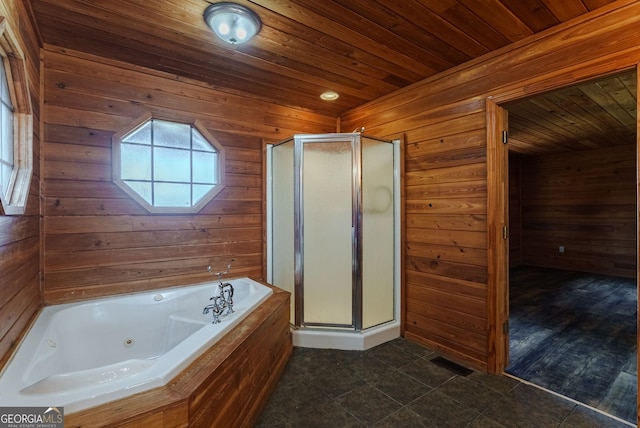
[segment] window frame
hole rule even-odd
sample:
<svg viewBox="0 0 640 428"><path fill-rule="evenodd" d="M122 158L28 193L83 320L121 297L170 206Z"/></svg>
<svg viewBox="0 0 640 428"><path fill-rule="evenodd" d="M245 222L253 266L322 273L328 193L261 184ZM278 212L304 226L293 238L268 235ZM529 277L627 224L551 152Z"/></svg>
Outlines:
<svg viewBox="0 0 640 428"><path fill-rule="evenodd" d="M0 205L4 215L21 215L25 213L30 191L33 171L33 116L26 69L22 51L4 17L0 17L0 62L5 71L13 108L13 169L6 194L0 185Z"/></svg>
<svg viewBox="0 0 640 428"><path fill-rule="evenodd" d="M220 193L225 188L225 152L223 147L198 119L191 122L178 120L148 113L143 115L126 127L115 133L112 138L112 181L146 210L151 213L164 214L197 213ZM130 134L143 126L151 120L160 120L179 124L183 124L191 126L197 130L217 152L217 182L214 188L209 191L193 206L153 206L142 196L131 187L122 179L121 146L123 138ZM154 180L152 176L150 182L153 186Z"/></svg>

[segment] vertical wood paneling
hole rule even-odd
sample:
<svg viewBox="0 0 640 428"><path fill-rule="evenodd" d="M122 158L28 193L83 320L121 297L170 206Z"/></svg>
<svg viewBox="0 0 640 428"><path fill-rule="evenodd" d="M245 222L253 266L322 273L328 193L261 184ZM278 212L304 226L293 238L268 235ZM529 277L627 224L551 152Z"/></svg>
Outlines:
<svg viewBox="0 0 640 428"><path fill-rule="evenodd" d="M222 267L233 259L231 275L261 278L263 254L262 193L262 168L263 138L270 141L283 139L295 133L335 132L335 118L319 115L220 92L204 84L94 56L48 47L44 50L45 137L44 142L44 196L45 230L44 293L47 304L201 281L211 278L206 269L209 264ZM180 121L199 120L224 148L226 157L226 188L197 214L185 215L150 214L111 182L111 135L147 112Z"/></svg>
<svg viewBox="0 0 640 428"><path fill-rule="evenodd" d="M471 177L465 174L454 174L455 170L487 170L487 135L484 100L491 95L498 104L501 98L513 99L633 66L640 61L640 35L637 31L640 2L618 2L584 18L568 22L445 72L346 113L341 119L343 129L365 126L369 134L383 136L406 133L406 198L405 202L407 229L407 305L405 324L407 337L435 347L453 357L477 367L487 369L490 361L499 362L494 354L499 335L490 336L489 331L500 327L488 319L484 330L479 331L466 324L470 314L460 295L461 289L465 295L478 287L485 293L476 297L486 319L494 317L495 303L486 299L499 299L496 287L505 285L488 282L489 256L488 245L496 231L490 229L487 219L488 187L497 185L487 181L487 175ZM423 299L425 289L435 289L446 295L449 307L442 307L442 299ZM445 254L469 254L471 248L480 258L466 264ZM470 228L476 225L485 240L476 240ZM416 185L409 177L437 177ZM442 269L446 261L454 264L456 268ZM475 348L479 336L485 341L483 346Z"/></svg>
<svg viewBox="0 0 640 428"><path fill-rule="evenodd" d="M522 166L521 168L522 157L510 151L509 156L509 229L509 264L511 268L522 263L522 223L521 184L522 183L521 174Z"/></svg>
<svg viewBox="0 0 640 428"><path fill-rule="evenodd" d="M0 366L13 349L16 342L42 303L42 293L40 285L40 156L40 90L40 70L39 47L37 36L28 15L25 2L18 0L0 0L0 13L7 21L17 38L24 56L33 113L33 174L25 214L20 216L5 216L0 207Z"/></svg>
<svg viewBox="0 0 640 428"><path fill-rule="evenodd" d="M636 172L635 145L599 150L591 150L561 154L522 158L522 170L521 197L523 206L522 227L523 231L522 250L522 264L635 278L636 272ZM559 252L559 246L564 246L564 253Z"/></svg>
<svg viewBox="0 0 640 428"><path fill-rule="evenodd" d="M507 334L503 334L509 321L508 308L508 286L509 280L508 255L508 150L505 141L508 134L508 116L507 111L495 103L492 99L488 99L486 104L487 122L487 174L488 188L487 197L488 209L487 216L488 246L487 250L488 260L488 282L489 286L487 290L487 369L494 373L502 371L501 365L508 360L509 346Z"/></svg>

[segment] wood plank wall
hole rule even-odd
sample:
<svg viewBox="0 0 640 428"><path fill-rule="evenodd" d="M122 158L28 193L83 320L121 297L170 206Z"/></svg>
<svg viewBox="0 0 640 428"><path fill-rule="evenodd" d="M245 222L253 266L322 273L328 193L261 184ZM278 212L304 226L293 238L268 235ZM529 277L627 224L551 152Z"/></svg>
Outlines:
<svg viewBox="0 0 640 428"><path fill-rule="evenodd" d="M640 1L620 1L584 16L428 79L346 113L340 120L345 130L365 126L368 134L386 138L405 134L406 148L406 311L404 321L407 337L438 349L447 355L481 369L488 369L495 343L489 343L489 327L496 317L487 296L489 284L487 205L486 130L485 99L490 96L502 99L524 96L614 71L635 66L640 60Z"/></svg>
<svg viewBox="0 0 640 428"><path fill-rule="evenodd" d="M263 189L262 166L263 140L278 141L297 133L335 132L336 122L334 118L223 93L200 83L106 59L45 45L43 53L45 115L43 148L44 152L44 295L46 303L55 303L202 281L211 278L205 269L210 263L222 268L233 258L231 275L261 278L263 273ZM151 215L111 182L111 136L146 112L163 115L178 121L199 120L226 150L226 188L196 215Z"/></svg>
<svg viewBox="0 0 640 428"><path fill-rule="evenodd" d="M4 357L8 354L42 303L42 294L40 284L40 189L40 63L38 38L26 9L25 1L17 0L0 0L0 15L6 19L20 45L25 58L25 63L33 112L33 173L29 197L24 216L5 216L0 207L0 367Z"/></svg>
<svg viewBox="0 0 640 428"><path fill-rule="evenodd" d="M635 145L598 150L591 150L522 158L522 181L521 186L522 214L522 264L636 278L636 174ZM565 253L559 253L559 246L564 246Z"/></svg>

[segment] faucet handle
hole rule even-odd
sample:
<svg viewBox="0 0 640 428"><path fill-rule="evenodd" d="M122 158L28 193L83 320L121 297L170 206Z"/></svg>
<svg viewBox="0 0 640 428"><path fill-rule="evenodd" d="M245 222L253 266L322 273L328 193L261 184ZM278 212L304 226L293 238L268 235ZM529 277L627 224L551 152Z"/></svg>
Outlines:
<svg viewBox="0 0 640 428"><path fill-rule="evenodd" d="M233 258L228 264L226 267L226 270L217 272L213 272L211 265L208 265L207 269L210 274L218 276L218 280L221 284L222 282L222 276L228 274L231 268L231 264L234 260Z"/></svg>

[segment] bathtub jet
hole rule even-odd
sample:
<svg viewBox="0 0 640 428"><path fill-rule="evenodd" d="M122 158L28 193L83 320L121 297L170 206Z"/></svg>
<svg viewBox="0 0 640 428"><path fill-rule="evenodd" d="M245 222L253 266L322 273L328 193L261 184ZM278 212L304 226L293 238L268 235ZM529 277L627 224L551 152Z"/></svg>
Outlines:
<svg viewBox="0 0 640 428"><path fill-rule="evenodd" d="M65 413L71 413L167 384L193 361L239 323L273 293L270 288L248 278L230 280L234 290L233 312L221 317L219 323L212 324L211 317L202 313L202 304L211 298L211 290L218 285L214 282L83 302L49 306L44 308L0 375L0 406L65 406Z"/></svg>

